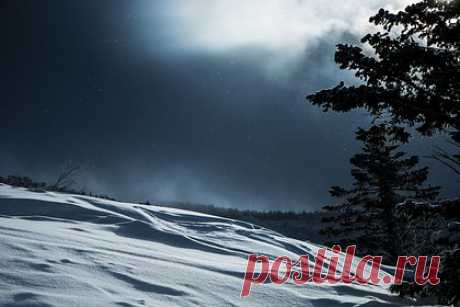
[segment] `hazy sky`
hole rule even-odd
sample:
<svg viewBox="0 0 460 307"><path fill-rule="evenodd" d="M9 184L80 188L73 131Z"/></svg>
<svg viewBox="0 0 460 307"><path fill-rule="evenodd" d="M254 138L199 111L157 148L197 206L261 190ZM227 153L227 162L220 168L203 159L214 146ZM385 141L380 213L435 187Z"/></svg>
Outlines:
<svg viewBox="0 0 460 307"><path fill-rule="evenodd" d="M67 160L79 161L86 169L79 182L83 188L100 193L107 193L126 200L177 200L255 209L316 209L330 201L327 191L330 185L349 183L349 158L358 149L352 137L356 127L368 125L368 117L362 113L340 114L324 113L305 102L305 95L343 80L354 82L351 74L338 71L333 61L334 47L337 42L356 42L370 27L367 18L381 7L400 8L410 1L341 1L279 0L111 1L25 1L0 1L0 16L2 44L0 62L2 74L0 126L2 138L0 149L0 174L16 173L52 181ZM454 185L449 172L437 166L434 170L434 181ZM416 147L428 155L432 149L423 139Z"/></svg>

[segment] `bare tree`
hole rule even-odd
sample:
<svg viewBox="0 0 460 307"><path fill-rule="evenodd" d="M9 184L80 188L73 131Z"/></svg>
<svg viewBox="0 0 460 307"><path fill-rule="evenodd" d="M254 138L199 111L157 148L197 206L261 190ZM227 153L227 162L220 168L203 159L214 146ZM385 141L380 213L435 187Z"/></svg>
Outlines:
<svg viewBox="0 0 460 307"><path fill-rule="evenodd" d="M76 178L80 174L81 170L81 166L72 161L68 161L64 166L55 183L52 187L56 190L61 191L70 189L73 186L77 183Z"/></svg>

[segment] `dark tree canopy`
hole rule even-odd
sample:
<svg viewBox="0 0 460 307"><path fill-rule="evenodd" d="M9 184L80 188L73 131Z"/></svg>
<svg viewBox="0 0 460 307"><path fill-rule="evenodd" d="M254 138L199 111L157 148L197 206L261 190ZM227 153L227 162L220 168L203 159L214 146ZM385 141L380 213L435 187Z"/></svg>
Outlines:
<svg viewBox="0 0 460 307"><path fill-rule="evenodd" d="M365 35L361 43L370 45L372 52L369 56L361 47L343 44L338 44L335 59L341 69L353 70L362 83L356 86L345 86L343 82L331 89L323 90L307 97L314 105L322 106L324 110L332 110L340 112L346 112L356 108L364 108L376 116L389 113L392 123L416 125L419 132L429 135L435 131L455 126L459 129L460 113L460 0L447 1L437 0L425 0L409 6L403 11L394 14L381 8L378 14L370 18L370 22L381 27L384 31Z"/></svg>
<svg viewBox="0 0 460 307"><path fill-rule="evenodd" d="M325 232L346 241L364 246L373 253L380 252L394 257L399 252L426 251L443 257L440 286L421 286L411 283L393 289L403 295L436 295L441 304L454 304L459 302L459 245L460 222L458 218L458 200L437 204L432 200L438 195L438 188L423 186L428 174L428 168L416 168L418 157L406 157L397 150L399 142L408 142L407 125L414 126L421 134L428 135L438 131L448 132L452 143L460 150L460 0L423 0L395 14L382 9L369 21L381 28L381 32L364 35L361 42L370 47L370 51L357 46L342 44L338 45L335 58L341 69L352 70L360 81L358 85L347 86L342 82L336 87L320 91L307 97L312 104L322 107L324 111L346 112L359 108L366 109L376 119L382 119L387 123L357 132L357 139L364 143L362 152L352 158L354 183L351 189L332 187L331 195L346 198L341 205L325 207L336 214L325 221L333 223ZM452 154L439 147L433 157L460 175L460 154ZM421 201L422 206L412 200Z"/></svg>

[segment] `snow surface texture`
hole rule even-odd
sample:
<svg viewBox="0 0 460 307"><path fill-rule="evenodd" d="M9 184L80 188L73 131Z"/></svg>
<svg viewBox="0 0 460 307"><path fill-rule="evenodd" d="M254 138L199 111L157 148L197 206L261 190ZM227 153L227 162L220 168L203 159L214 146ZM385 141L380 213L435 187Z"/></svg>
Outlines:
<svg viewBox="0 0 460 307"><path fill-rule="evenodd" d="M343 306L403 306L411 303L388 293L384 286L346 285L321 285L309 284L298 286L291 283L280 286L269 284L253 286L250 298L239 298L248 253L268 254L272 258L285 254L295 259L304 254L314 255L319 246L314 244L291 239L277 233L247 223L184 210L117 202L85 196L46 192L33 192L0 184L0 306Z"/></svg>

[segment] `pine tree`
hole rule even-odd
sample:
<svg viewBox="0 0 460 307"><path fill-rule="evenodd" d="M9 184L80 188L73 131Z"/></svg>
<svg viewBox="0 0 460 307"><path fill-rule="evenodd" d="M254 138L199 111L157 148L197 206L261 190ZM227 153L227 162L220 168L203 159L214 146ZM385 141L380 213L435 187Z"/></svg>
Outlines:
<svg viewBox="0 0 460 307"><path fill-rule="evenodd" d="M343 82L332 88L320 91L307 97L312 104L322 107L326 111L348 112L353 109L364 108L376 117L386 114L394 125L407 124L415 126L420 133L428 136L437 131L455 130L451 134L453 142L459 147L457 153L453 155L440 149L433 157L460 175L460 24L460 0L423 0L408 6L402 11L395 13L382 9L368 21L381 28L381 31L365 35L360 42L371 48L373 52L367 52L360 46L341 44L337 45L335 60L341 69L355 71L355 76L362 81L359 85L346 86Z"/></svg>
<svg viewBox="0 0 460 307"><path fill-rule="evenodd" d="M382 9L369 21L382 29L377 32L366 34L360 42L371 49L352 45L338 44L335 59L341 69L352 70L361 82L356 85L346 86L344 82L332 88L323 90L307 97L312 104L322 107L324 111L347 112L354 109L365 109L376 119L386 116L393 127L404 125L414 126L419 133L429 136L439 131L449 133L455 146L459 149L456 155L441 149L433 156L460 176L460 0L423 0L408 6L402 11L395 13ZM437 254L448 255L442 263L443 271L442 286L429 288L428 295L436 295L441 303L459 301L458 288L458 269L459 243L451 239L457 235L449 231L447 240L444 245L434 244L427 237L419 248L430 250ZM357 219L354 210L368 211L361 204L372 194L359 184L361 179L355 177L356 183L351 192L337 188L332 190L334 196L346 196L348 201L340 207L330 207L337 215L336 222L353 230L359 225L366 230L361 221L372 220L371 218L361 218L354 225L350 224ZM416 214L404 214L408 224L402 233L411 237L417 237L416 242L422 242L424 232L429 234L430 230L426 225L436 225L436 219L428 212L418 219ZM388 200L394 195L396 200L401 197L408 199L416 194L428 200L438 190L429 190L421 193L413 190L413 182L405 193L389 193ZM427 170L422 169L414 177L415 186L419 187L427 176ZM442 209L438 215L438 219L449 221L451 216ZM330 234L339 234L344 232L333 227L329 230ZM415 166L414 159L405 166ZM387 222L387 229L397 222ZM367 238L374 238L369 230ZM453 206L459 206L459 201L454 201ZM433 205L429 202L425 202L428 208ZM406 249L412 245L405 242ZM420 228L428 230L420 233ZM363 168L359 165L358 172Z"/></svg>
<svg viewBox="0 0 460 307"><path fill-rule="evenodd" d="M352 109L365 108L377 117L384 112L390 116L394 124L417 124L418 131L429 136L435 130L453 126L460 118L460 0L424 0L406 7L404 11L394 13L382 9L374 16L370 18L370 22L381 27L382 31L365 35L361 41L369 46L373 52L366 52L358 46L338 44L335 59L341 69L353 70L362 83L357 86L346 86L343 82L334 88L323 90L307 97L314 105L340 112L346 112Z"/></svg>
<svg viewBox="0 0 460 307"><path fill-rule="evenodd" d="M350 161L353 166L351 173L354 180L352 188L346 189L336 186L332 187L330 192L333 197L346 198L342 204L327 206L323 209L332 212L333 216L322 220L331 225L323 230L323 234L340 239L328 243L357 244L358 252L365 254L383 255L387 261L393 260L400 251L401 242L397 240L399 233L397 220L394 215L394 210L397 204L407 199L422 200L432 200L436 198L440 188L424 185L428 175L428 167L416 168L419 161L417 156L406 157L405 153L398 150L401 144L401 137L400 130L384 124L373 126L367 130L359 129L356 134L356 138L363 143L362 152L353 156Z"/></svg>

